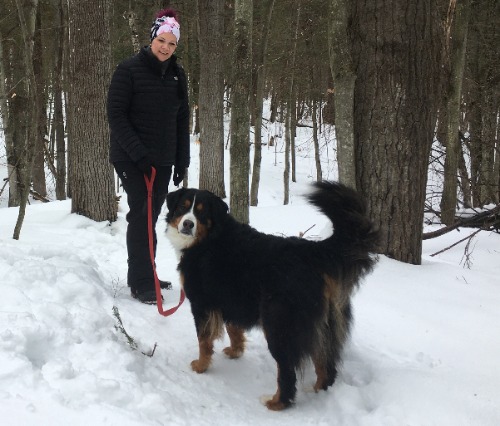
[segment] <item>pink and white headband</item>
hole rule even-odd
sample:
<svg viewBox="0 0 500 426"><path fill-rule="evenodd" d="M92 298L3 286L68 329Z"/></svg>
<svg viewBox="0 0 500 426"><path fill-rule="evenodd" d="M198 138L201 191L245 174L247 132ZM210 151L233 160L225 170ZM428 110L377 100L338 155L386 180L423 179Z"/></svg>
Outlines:
<svg viewBox="0 0 500 426"><path fill-rule="evenodd" d="M177 43L180 38L180 25L174 17L170 16L163 16L156 19L151 29L151 41L158 36L163 33L171 33L176 37Z"/></svg>

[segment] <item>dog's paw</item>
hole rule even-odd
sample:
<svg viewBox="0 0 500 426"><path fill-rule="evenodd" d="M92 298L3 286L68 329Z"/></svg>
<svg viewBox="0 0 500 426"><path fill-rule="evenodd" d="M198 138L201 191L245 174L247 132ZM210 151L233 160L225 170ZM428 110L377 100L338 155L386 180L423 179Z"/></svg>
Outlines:
<svg viewBox="0 0 500 426"><path fill-rule="evenodd" d="M199 374L203 373L207 370L208 366L200 361L201 360L194 360L191 362L191 366L192 370Z"/></svg>
<svg viewBox="0 0 500 426"><path fill-rule="evenodd" d="M269 410L276 411L280 411L287 408L289 405L282 402L275 396L277 395L264 395L260 397L260 399L261 403L266 406Z"/></svg>
<svg viewBox="0 0 500 426"><path fill-rule="evenodd" d="M319 391L315 388L316 387L312 385L308 385L303 387L303 392L308 393L316 393Z"/></svg>
<svg viewBox="0 0 500 426"><path fill-rule="evenodd" d="M242 349L235 348L229 347L227 347L223 349L223 351L226 356L231 359L235 359L240 358L243 354L244 350Z"/></svg>

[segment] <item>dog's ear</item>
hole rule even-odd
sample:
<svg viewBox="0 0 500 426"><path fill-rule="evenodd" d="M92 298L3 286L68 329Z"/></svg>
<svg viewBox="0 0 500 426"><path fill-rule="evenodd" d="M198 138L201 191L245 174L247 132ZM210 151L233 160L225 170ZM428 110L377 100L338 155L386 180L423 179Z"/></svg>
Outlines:
<svg viewBox="0 0 500 426"><path fill-rule="evenodd" d="M228 213L229 209L228 205L220 198L215 196L212 199L212 210L213 218L218 222L219 222L225 219Z"/></svg>
<svg viewBox="0 0 500 426"><path fill-rule="evenodd" d="M182 196L187 190L187 189L183 187L173 192L168 193L166 198L168 211L166 218L167 222L170 220L180 199Z"/></svg>

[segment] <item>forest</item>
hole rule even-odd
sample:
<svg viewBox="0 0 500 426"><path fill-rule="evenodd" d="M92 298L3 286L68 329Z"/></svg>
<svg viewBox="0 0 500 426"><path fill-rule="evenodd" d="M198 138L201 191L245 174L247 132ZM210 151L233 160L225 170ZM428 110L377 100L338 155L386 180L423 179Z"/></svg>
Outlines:
<svg viewBox="0 0 500 426"><path fill-rule="evenodd" d="M0 162L7 165L7 177L0 185L0 194L8 194L8 206L20 208L13 239L19 239L27 203L32 199L47 202L71 198L73 212L101 222L117 220L116 179L108 159L109 131L106 116L106 93L115 65L149 43L149 29L157 11L170 6L178 11L182 34L176 54L187 73L191 114L191 132L200 144L199 186L225 198L228 184L232 214L239 220L248 221L248 207L257 205L260 182L260 149L274 141L262 139L262 128L278 121L284 128L283 204L287 204L289 185L295 181L296 128L310 126L317 154L316 180L322 180L318 135L329 127L336 129L335 158L339 180L357 189L366 199L370 216L381 232L380 253L409 264L421 264L422 240L433 236L423 234L424 213L433 212L443 224L443 232L463 225L499 231L500 225L500 116L500 2L493 0L371 0L181 0L177 1L59 0L0 0L0 129L5 145ZM231 179L224 182L224 149L230 149ZM438 174L440 185L428 186L429 170ZM228 141L224 133L223 119L232 114ZM265 101L270 104L270 114L263 115ZM461 213L465 210L474 212L465 219Z"/></svg>

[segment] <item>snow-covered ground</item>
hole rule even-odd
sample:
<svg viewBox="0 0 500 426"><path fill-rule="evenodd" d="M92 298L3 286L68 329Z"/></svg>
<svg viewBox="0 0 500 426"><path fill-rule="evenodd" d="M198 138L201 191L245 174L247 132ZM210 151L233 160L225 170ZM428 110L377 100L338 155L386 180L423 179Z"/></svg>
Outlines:
<svg viewBox="0 0 500 426"><path fill-rule="evenodd" d="M333 389L316 394L310 391L315 379L312 366L306 368L293 408L282 412L269 412L259 401L260 396L276 392L276 366L267 349L265 339L258 329L249 333L247 351L240 360L228 360L220 352L228 340L218 342L212 367L203 376L192 372L189 365L199 350L188 301L172 317L161 317L155 307L141 304L131 298L126 286L126 201L123 195L117 223L98 223L70 213L70 200L29 206L19 241L11 239L18 209L0 207L0 423L7 426L104 425L215 425L292 425L400 426L404 425L495 426L500 424L500 235L483 231L473 238L468 258L464 256L465 242L435 257L429 256L473 232L467 228L424 242L423 266L406 265L383 257L354 298L355 320L351 339L346 348L343 367ZM297 183L291 183L291 205L282 206L282 154L265 147L259 207L251 208L251 224L263 232L294 235L313 227L305 236L318 237L330 232L328 221L302 199L314 174L314 159L306 143L299 144ZM157 261L159 277L174 282L174 291L164 291L165 307L176 305L180 293L174 252L163 235L164 221L158 223L159 240ZM189 185L197 186L197 147L194 143ZM118 327L116 311L138 348L133 350ZM153 356L144 356L156 346Z"/></svg>

